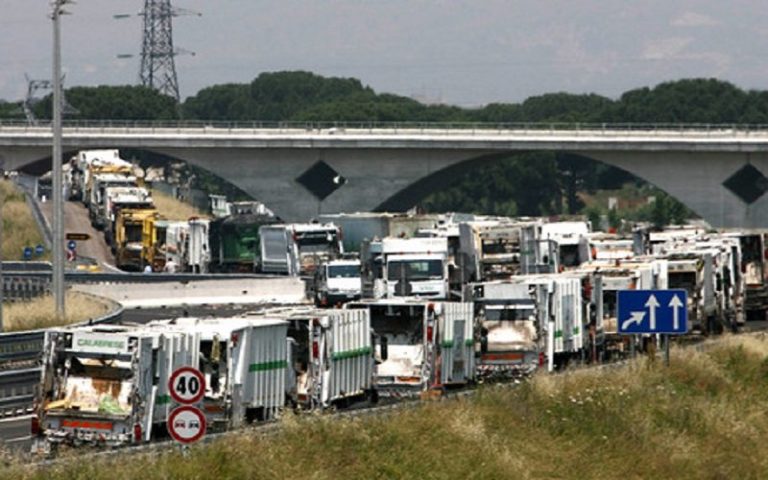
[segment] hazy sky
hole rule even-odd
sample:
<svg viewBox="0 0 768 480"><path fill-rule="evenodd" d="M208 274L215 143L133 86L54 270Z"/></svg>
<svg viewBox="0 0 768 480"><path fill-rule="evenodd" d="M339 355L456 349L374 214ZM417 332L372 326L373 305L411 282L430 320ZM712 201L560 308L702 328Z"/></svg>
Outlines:
<svg viewBox="0 0 768 480"><path fill-rule="evenodd" d="M228 82L247 83L263 71L303 69L330 76L356 77L377 90L470 107L493 102L517 102L533 95L561 91L576 93L594 92L614 98L626 90L681 78L715 77L745 88L768 89L768 2L755 0L393 0L174 0L172 5L197 11L203 15L174 18L174 39L176 46L196 53L175 58L182 97L192 95L205 86ZM66 86L137 83L141 37L141 17L114 21L114 13L138 13L145 3L140 0L78 0L62 23L63 58ZM25 72L33 78L51 78L51 26L48 0L0 0L0 98L11 100L23 99L26 89ZM134 59L118 60L119 53L136 53Z"/></svg>

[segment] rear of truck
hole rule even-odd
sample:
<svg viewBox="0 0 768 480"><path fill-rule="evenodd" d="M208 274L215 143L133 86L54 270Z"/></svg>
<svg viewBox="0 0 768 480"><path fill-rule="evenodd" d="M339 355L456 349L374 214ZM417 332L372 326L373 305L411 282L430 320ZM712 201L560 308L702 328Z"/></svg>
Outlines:
<svg viewBox="0 0 768 480"><path fill-rule="evenodd" d="M327 408L333 405L344 405L374 395L374 352L369 313L367 309L319 310L298 309L283 313L290 326L288 334L292 341L291 360L296 380L291 396L295 403L304 409Z"/></svg>
<svg viewBox="0 0 768 480"><path fill-rule="evenodd" d="M766 268L766 250L765 233L757 231L745 233L739 236L742 258L741 262L745 285L745 294L744 307L747 320L765 320L768 307L768 283L765 279L768 275L768 268Z"/></svg>
<svg viewBox="0 0 768 480"><path fill-rule="evenodd" d="M530 287L524 283L502 282L498 281L473 285L473 294L478 315L479 350L477 358L478 375L483 379L490 380L519 377L530 374L538 367L540 354L538 330L536 298Z"/></svg>
<svg viewBox="0 0 768 480"><path fill-rule="evenodd" d="M75 330L53 330L46 333L41 394L38 404L38 414L33 425L39 435L37 445L38 449L49 450L59 444L104 446L113 447L142 442L150 438L153 418L154 393L152 388L153 362L153 338L146 336L137 336L128 331Z"/></svg>
<svg viewBox="0 0 768 480"><path fill-rule="evenodd" d="M401 397L417 395L430 387L430 381L433 377L436 350L435 343L437 336L437 322L434 304L415 301L380 300L371 302L351 302L345 308L353 309L365 309L369 311L371 326L378 341L376 356L380 361L376 367L376 387L379 395L387 397Z"/></svg>

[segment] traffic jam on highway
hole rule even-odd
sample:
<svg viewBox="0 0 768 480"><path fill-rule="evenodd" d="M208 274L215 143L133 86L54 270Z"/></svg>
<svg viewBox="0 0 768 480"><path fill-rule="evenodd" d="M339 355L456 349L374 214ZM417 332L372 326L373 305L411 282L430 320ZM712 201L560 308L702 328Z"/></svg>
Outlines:
<svg viewBox="0 0 768 480"><path fill-rule="evenodd" d="M222 431L277 418L284 410L313 411L429 395L482 382L524 378L539 370L552 372L574 364L595 364L624 358L676 336L701 337L740 329L748 319L766 319L766 231L714 231L691 225L657 230L640 225L627 234L593 232L586 220L556 221L540 218L510 218L457 214L357 213L320 215L313 223L285 224L266 214L234 211L215 226L213 220L195 248L190 233L184 236L187 246L175 250L204 252L195 271L217 270L231 260L227 270L302 276L307 284L307 301L299 305L274 305L234 317L156 319L144 325L98 325L54 328L46 332L33 427L36 451L54 451L59 444L121 446L170 437L183 442L198 440L205 431ZM166 249L144 244L139 255L152 266ZM157 241L160 229L141 229ZM117 207L116 220L129 215Z"/></svg>

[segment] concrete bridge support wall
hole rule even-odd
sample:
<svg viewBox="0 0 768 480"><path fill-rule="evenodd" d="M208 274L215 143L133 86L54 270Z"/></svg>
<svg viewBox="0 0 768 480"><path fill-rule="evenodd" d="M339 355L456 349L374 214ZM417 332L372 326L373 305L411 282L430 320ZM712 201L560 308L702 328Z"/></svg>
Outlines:
<svg viewBox="0 0 768 480"><path fill-rule="evenodd" d="M663 190L680 201L716 228L736 227L747 228L768 228L768 195L761 195L752 202L746 201L722 184L746 166L751 165L757 171L745 170L745 181L749 184L746 188L754 191L756 196L761 190L768 191L768 179L761 178L761 174L768 176L768 155L761 153L684 153L659 152L577 152L580 154L623 169L645 180Z"/></svg>
<svg viewBox="0 0 768 480"><path fill-rule="evenodd" d="M464 160L473 155L465 150L442 151L435 150L381 149L233 149L227 150L215 149L180 149L156 151L181 159L215 174L237 186L254 198L264 203L285 221L307 221L321 213L371 211L380 207L383 203L419 180L438 175L448 167ZM295 180L303 173L321 160L346 179L346 184L321 201ZM393 209L404 209L413 205L401 202L392 205Z"/></svg>

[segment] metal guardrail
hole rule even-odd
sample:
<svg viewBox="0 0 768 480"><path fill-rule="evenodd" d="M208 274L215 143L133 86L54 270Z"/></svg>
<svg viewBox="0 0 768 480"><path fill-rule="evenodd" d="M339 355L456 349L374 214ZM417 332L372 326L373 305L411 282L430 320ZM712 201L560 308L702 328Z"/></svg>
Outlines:
<svg viewBox="0 0 768 480"><path fill-rule="evenodd" d="M698 123L627 123L567 122L519 122L503 123L481 122L416 122L412 121L392 122L316 121L307 122L295 121L237 121L203 120L70 120L63 121L63 127L71 131L81 129L98 130L104 133L113 133L117 130L187 130L196 129L214 133L218 130L270 130L275 132L324 130L328 131L355 130L431 130L496 131L531 130L540 131L625 131L640 132L662 131L755 132L768 132L768 124L720 124ZM19 130L30 133L50 133L51 125L49 121L42 121L35 125L30 125L24 120L0 120L0 134L4 130Z"/></svg>
<svg viewBox="0 0 768 480"><path fill-rule="evenodd" d="M52 265L50 262L30 261L3 261L2 264L3 273L7 273L11 274L19 272L52 272Z"/></svg>
<svg viewBox="0 0 768 480"><path fill-rule="evenodd" d="M26 202L30 209L39 229L43 235L46 246L51 249L53 235L51 226L45 217L41 209L40 204L36 198L37 190L37 177L30 176L22 173L17 177L16 184L24 191Z"/></svg>
<svg viewBox="0 0 768 480"><path fill-rule="evenodd" d="M5 366L22 362L35 361L39 359L43 346L44 331L39 330L35 331L0 334L0 370Z"/></svg>
<svg viewBox="0 0 768 480"><path fill-rule="evenodd" d="M51 281L50 276L44 277L22 277L10 275L4 275L2 279L3 297L5 301L17 301L30 300L34 298L39 297L51 291Z"/></svg>
<svg viewBox="0 0 768 480"><path fill-rule="evenodd" d="M39 368L28 368L22 370L4 371L0 371L0 413L5 416L12 415L23 415L32 411L35 396L39 387L40 377L40 372Z"/></svg>

